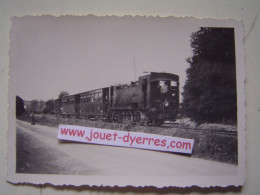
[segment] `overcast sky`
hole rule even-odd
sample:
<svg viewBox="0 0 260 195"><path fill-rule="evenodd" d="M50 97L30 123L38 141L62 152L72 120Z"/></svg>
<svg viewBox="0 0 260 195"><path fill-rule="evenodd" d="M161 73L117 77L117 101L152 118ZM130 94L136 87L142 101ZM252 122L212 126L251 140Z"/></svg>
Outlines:
<svg viewBox="0 0 260 195"><path fill-rule="evenodd" d="M16 94L25 100L29 100L36 99L41 100L56 99L61 91L67 91L71 94L78 93L94 89L106 87L115 84L124 84L133 81L143 74L144 71L153 72L166 72L180 75L181 89L186 79L185 71L189 67L185 59L192 56L190 44L190 39L191 33L197 31L199 27L195 19L190 20L169 18L149 17L104 17L86 16L82 17L70 16L55 17L49 16L26 16L21 18L16 17L12 18L12 26L10 34L11 43L10 52L10 62L11 76L11 81L14 82Z"/></svg>

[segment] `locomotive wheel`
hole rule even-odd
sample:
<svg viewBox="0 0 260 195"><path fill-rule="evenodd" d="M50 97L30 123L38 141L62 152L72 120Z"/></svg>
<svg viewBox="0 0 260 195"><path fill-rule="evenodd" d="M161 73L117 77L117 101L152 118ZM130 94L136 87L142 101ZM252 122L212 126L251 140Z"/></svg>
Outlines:
<svg viewBox="0 0 260 195"><path fill-rule="evenodd" d="M121 113L123 121L126 121L126 113L124 112Z"/></svg>
<svg viewBox="0 0 260 195"><path fill-rule="evenodd" d="M96 115L95 118L96 121L100 120L102 118L98 115Z"/></svg>
<svg viewBox="0 0 260 195"><path fill-rule="evenodd" d="M122 123L123 121L123 115L122 114L124 113L119 113L121 112L117 113L116 120L118 123Z"/></svg>
<svg viewBox="0 0 260 195"><path fill-rule="evenodd" d="M116 112L114 112L113 111L112 116L111 118L113 123L116 122L117 117L116 116Z"/></svg>
<svg viewBox="0 0 260 195"><path fill-rule="evenodd" d="M165 122L163 120L159 119L154 119L153 122L155 126L160 126Z"/></svg>
<svg viewBox="0 0 260 195"><path fill-rule="evenodd" d="M125 120L126 122L131 121L132 121L132 113L130 111L126 113L125 116Z"/></svg>
<svg viewBox="0 0 260 195"><path fill-rule="evenodd" d="M139 112L135 112L134 115L134 121L136 122L140 122L141 120L141 113Z"/></svg>
<svg viewBox="0 0 260 195"><path fill-rule="evenodd" d="M123 123L121 122L123 122L123 118L122 113L118 112L114 111L116 112L113 112L112 117L113 122Z"/></svg>

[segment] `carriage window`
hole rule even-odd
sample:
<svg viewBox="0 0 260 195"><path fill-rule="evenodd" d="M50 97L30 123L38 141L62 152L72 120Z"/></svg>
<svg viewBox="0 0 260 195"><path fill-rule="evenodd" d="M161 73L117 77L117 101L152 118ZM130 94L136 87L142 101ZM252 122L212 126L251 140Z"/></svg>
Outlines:
<svg viewBox="0 0 260 195"><path fill-rule="evenodd" d="M176 81L171 81L171 87L177 87L178 86L178 82Z"/></svg>
<svg viewBox="0 0 260 195"><path fill-rule="evenodd" d="M98 99L98 93L95 93L94 96L94 101L97 101Z"/></svg>
<svg viewBox="0 0 260 195"><path fill-rule="evenodd" d="M154 81L150 83L152 84L150 85L154 86L158 86L159 82L160 81Z"/></svg>
<svg viewBox="0 0 260 195"><path fill-rule="evenodd" d="M101 93L99 93L99 100L102 100L103 94Z"/></svg>
<svg viewBox="0 0 260 195"><path fill-rule="evenodd" d="M169 90L170 85L170 81L159 81L159 85L160 87L161 93L167 93Z"/></svg>
<svg viewBox="0 0 260 195"><path fill-rule="evenodd" d="M164 94L170 91L170 90L174 90L178 85L178 82L177 81L169 80L161 80L159 81L155 81L151 82L151 87L152 85L155 90L157 88L160 92L160 93Z"/></svg>
<svg viewBox="0 0 260 195"><path fill-rule="evenodd" d="M94 102L94 94L91 94L90 102Z"/></svg>

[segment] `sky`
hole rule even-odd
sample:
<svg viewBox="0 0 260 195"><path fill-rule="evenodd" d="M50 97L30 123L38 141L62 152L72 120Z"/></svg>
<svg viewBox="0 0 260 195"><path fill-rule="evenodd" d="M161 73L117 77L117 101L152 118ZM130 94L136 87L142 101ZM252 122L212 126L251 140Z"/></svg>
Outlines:
<svg viewBox="0 0 260 195"><path fill-rule="evenodd" d="M66 91L70 94L74 94L95 89L106 87L117 84L125 84L136 80L147 72L164 72L176 74L180 76L180 88L181 92L186 79L186 70L189 66L185 59L192 56L192 51L190 45L191 34L199 29L199 23L194 19L187 20L170 17L166 18L154 17L131 17L131 16L119 17L113 16L101 17L91 15L87 16L63 16L59 17L47 16L32 16L16 17L12 18L12 27L10 33L10 62L11 82L15 87L15 93L25 100L31 100L36 99L46 101L50 99L56 99L61 91Z"/></svg>

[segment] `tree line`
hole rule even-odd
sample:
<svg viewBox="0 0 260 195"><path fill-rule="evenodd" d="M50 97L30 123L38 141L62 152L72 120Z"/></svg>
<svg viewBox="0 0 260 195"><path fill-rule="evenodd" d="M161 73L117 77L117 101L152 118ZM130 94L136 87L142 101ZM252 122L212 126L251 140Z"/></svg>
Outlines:
<svg viewBox="0 0 260 195"><path fill-rule="evenodd" d="M198 124L206 122L219 122L223 123L230 122L236 122L237 118L236 82L235 47L234 28L200 28L199 31L192 33L191 38L191 47L194 55L186 60L190 67L186 71L187 79L184 86L183 94L183 101L181 107L181 111L183 115L190 118Z"/></svg>
<svg viewBox="0 0 260 195"><path fill-rule="evenodd" d="M54 114L54 99L46 100L48 101L39 100L35 99L31 101L26 101L21 98L22 97L16 96L16 116L20 116L26 112L42 113L47 114ZM69 95L69 93L65 91L61 91L58 97L59 98L61 98L66 95Z"/></svg>

